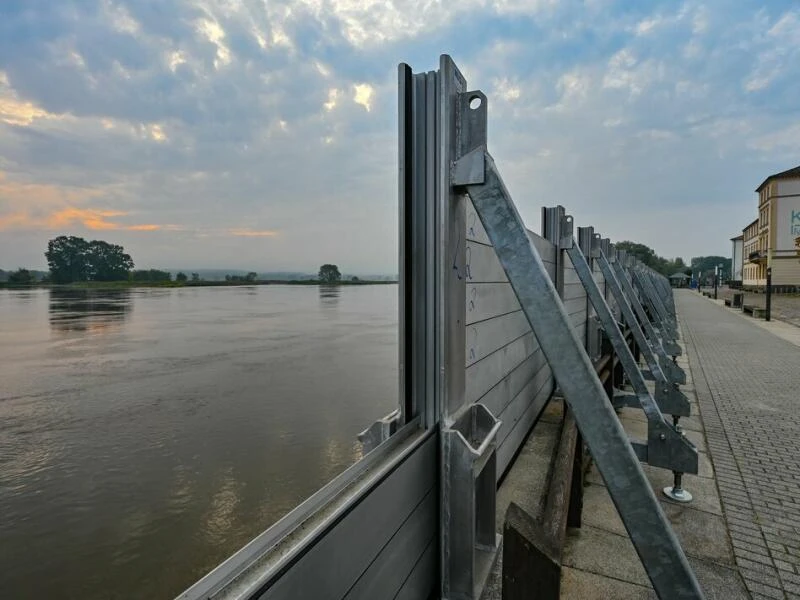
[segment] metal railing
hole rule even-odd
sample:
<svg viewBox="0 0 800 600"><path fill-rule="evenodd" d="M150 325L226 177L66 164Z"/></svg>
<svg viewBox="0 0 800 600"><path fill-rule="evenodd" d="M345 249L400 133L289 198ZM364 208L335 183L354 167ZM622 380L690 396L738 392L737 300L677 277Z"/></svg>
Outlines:
<svg viewBox="0 0 800 600"><path fill-rule="evenodd" d="M523 441L557 382L659 597L702 599L698 582L640 466L640 461L675 472L675 484L664 491L674 500L689 501L692 496L680 486L683 472L697 473L697 451L681 432L678 419L689 414L689 403L679 388L686 376L674 361L680 350L675 308L669 283L587 228L573 229L573 219L560 207L543 209L543 238L526 230L487 148L488 98L479 91L471 91L451 58L442 55L438 72L415 73L405 64L399 68L400 408L361 434L365 457L181 595L184 600L207 598L441 598L471 600L479 598L501 544L495 520L497 480ZM647 440L629 440L614 410L623 406L641 408L647 417ZM622 390L623 382L606 372L605 388L597 373L603 359L612 373L618 359L633 392ZM601 331L617 358L600 359ZM641 365L626 336L632 337L646 366Z"/></svg>

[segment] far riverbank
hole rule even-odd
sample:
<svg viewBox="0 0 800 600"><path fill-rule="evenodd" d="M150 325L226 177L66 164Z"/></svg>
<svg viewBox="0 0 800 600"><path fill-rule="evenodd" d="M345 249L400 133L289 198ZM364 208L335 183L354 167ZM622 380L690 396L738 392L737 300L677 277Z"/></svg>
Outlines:
<svg viewBox="0 0 800 600"><path fill-rule="evenodd" d="M356 281L323 282L319 280L257 280L255 281L187 281L183 282L175 281L152 282L134 281L100 282L77 282L69 284L56 284L39 282L31 284L11 284L7 282L0 282L0 289L11 289L15 290L24 289L94 289L99 290L145 288L172 288L195 287L232 287L274 285L307 285L346 286L379 285L397 284L397 281L360 280Z"/></svg>

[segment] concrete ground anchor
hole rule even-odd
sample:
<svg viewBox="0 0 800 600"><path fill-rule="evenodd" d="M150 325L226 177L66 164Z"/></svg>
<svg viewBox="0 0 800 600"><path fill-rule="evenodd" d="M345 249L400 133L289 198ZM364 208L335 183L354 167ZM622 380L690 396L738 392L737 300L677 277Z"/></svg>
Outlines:
<svg viewBox="0 0 800 600"><path fill-rule="evenodd" d="M680 503L690 503L693 499L692 494L681 487L683 473L679 472L674 472L674 486L665 487L663 490L664 495L671 500Z"/></svg>

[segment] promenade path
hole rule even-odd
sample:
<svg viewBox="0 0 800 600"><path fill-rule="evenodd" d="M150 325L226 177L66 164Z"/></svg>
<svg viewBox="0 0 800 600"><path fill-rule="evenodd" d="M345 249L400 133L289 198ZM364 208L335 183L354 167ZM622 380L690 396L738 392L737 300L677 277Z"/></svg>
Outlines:
<svg viewBox="0 0 800 600"><path fill-rule="evenodd" d="M724 308L694 292L676 289L676 305L712 462L737 568L753 598L800 599L800 347L760 326L752 319Z"/></svg>

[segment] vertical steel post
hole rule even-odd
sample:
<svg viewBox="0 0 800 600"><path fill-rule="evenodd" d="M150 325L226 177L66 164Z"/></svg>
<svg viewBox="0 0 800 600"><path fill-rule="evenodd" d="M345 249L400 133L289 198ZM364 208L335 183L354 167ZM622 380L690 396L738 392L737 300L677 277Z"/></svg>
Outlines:
<svg viewBox="0 0 800 600"><path fill-rule="evenodd" d="M457 172L455 164L472 153L482 156L486 146L487 100L481 92L467 92L466 81L451 58L444 54L440 59L437 85L429 89L429 96L435 99L436 110L431 135L435 135L431 150L436 158L429 164L433 179L431 192L436 198L435 228L436 236L436 315L433 321L436 327L437 392L441 430L441 597L450 600L477 600L490 573L499 543L495 528L496 478L496 436L501 423L481 404L467 404L465 387L466 285L466 190L452 186L453 177L473 174Z"/></svg>

